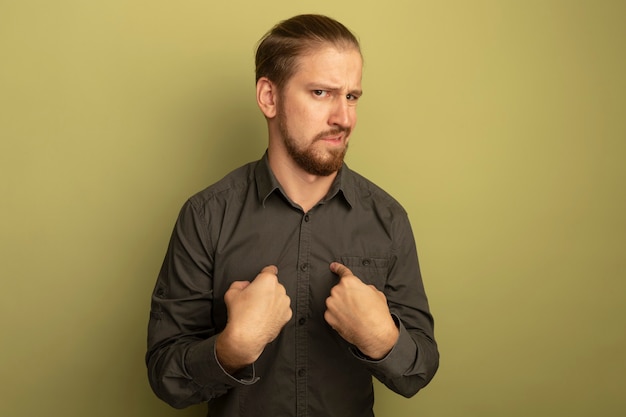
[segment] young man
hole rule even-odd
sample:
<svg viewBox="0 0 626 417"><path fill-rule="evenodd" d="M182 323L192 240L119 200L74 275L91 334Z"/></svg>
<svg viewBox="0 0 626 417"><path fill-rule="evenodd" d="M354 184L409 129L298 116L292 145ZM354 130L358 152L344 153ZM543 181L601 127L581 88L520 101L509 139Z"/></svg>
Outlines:
<svg viewBox="0 0 626 417"><path fill-rule="evenodd" d="M421 278L414 240L406 213L392 197L342 163L356 122L356 105L361 95L362 58L358 41L342 24L323 15L301 15L279 23L262 39L256 54L257 102L267 121L269 144L263 159L239 168L215 184L190 198L181 210L152 298L147 357L150 384L157 395L176 408L207 401L210 416L322 416L361 417L373 415L372 375L398 394L412 396L430 381L437 370L439 357L433 333L433 324Z"/></svg>

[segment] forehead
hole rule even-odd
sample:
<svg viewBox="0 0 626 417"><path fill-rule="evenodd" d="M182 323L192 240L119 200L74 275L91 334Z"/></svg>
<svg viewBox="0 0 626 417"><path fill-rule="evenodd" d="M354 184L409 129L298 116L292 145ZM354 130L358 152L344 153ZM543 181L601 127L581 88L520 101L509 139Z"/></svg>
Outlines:
<svg viewBox="0 0 626 417"><path fill-rule="evenodd" d="M302 55L297 60L295 70L290 80L296 82L323 82L335 84L339 86L348 86L351 88L360 87L362 72L362 58L359 50L353 47L338 47L328 44L311 49Z"/></svg>

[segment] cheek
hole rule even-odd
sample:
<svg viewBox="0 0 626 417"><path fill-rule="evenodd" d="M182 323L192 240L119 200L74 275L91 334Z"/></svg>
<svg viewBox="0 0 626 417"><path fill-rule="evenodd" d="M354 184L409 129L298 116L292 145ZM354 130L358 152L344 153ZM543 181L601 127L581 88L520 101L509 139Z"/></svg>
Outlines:
<svg viewBox="0 0 626 417"><path fill-rule="evenodd" d="M350 124L352 129L354 129L356 126L358 117L355 109L352 109L350 113Z"/></svg>
<svg viewBox="0 0 626 417"><path fill-rule="evenodd" d="M328 119L325 112L306 111L301 113L297 119L297 121L293 123L293 126L305 136L308 137L314 136L322 131L327 129L327 125Z"/></svg>

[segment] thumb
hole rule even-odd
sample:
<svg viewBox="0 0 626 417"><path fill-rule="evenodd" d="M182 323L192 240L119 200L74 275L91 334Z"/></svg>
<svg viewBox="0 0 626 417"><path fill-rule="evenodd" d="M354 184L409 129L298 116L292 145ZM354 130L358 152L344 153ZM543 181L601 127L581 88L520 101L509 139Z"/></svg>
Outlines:
<svg viewBox="0 0 626 417"><path fill-rule="evenodd" d="M352 271L349 268L342 264L338 262L333 262L330 264L330 268L332 272L339 276L339 278L342 278L346 276L353 275Z"/></svg>
<svg viewBox="0 0 626 417"><path fill-rule="evenodd" d="M275 275L278 275L278 270L277 266L273 265L267 265L269 266L265 266L261 271L261 273L267 273Z"/></svg>

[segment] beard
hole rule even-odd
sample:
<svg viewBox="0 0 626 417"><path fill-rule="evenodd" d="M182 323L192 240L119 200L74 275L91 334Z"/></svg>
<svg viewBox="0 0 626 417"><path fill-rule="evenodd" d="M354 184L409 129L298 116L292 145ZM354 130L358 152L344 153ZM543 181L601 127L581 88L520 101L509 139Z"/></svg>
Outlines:
<svg viewBox="0 0 626 417"><path fill-rule="evenodd" d="M344 158L348 148L347 144L343 147L324 151L316 149L314 145L325 137L337 135L344 132L346 137L348 137L352 129L339 127L316 135L309 145L305 147L299 147L296 141L289 133L284 112L280 111L278 115L278 126L286 148L289 155L299 167L309 174L319 176L328 176L336 172L342 167Z"/></svg>

